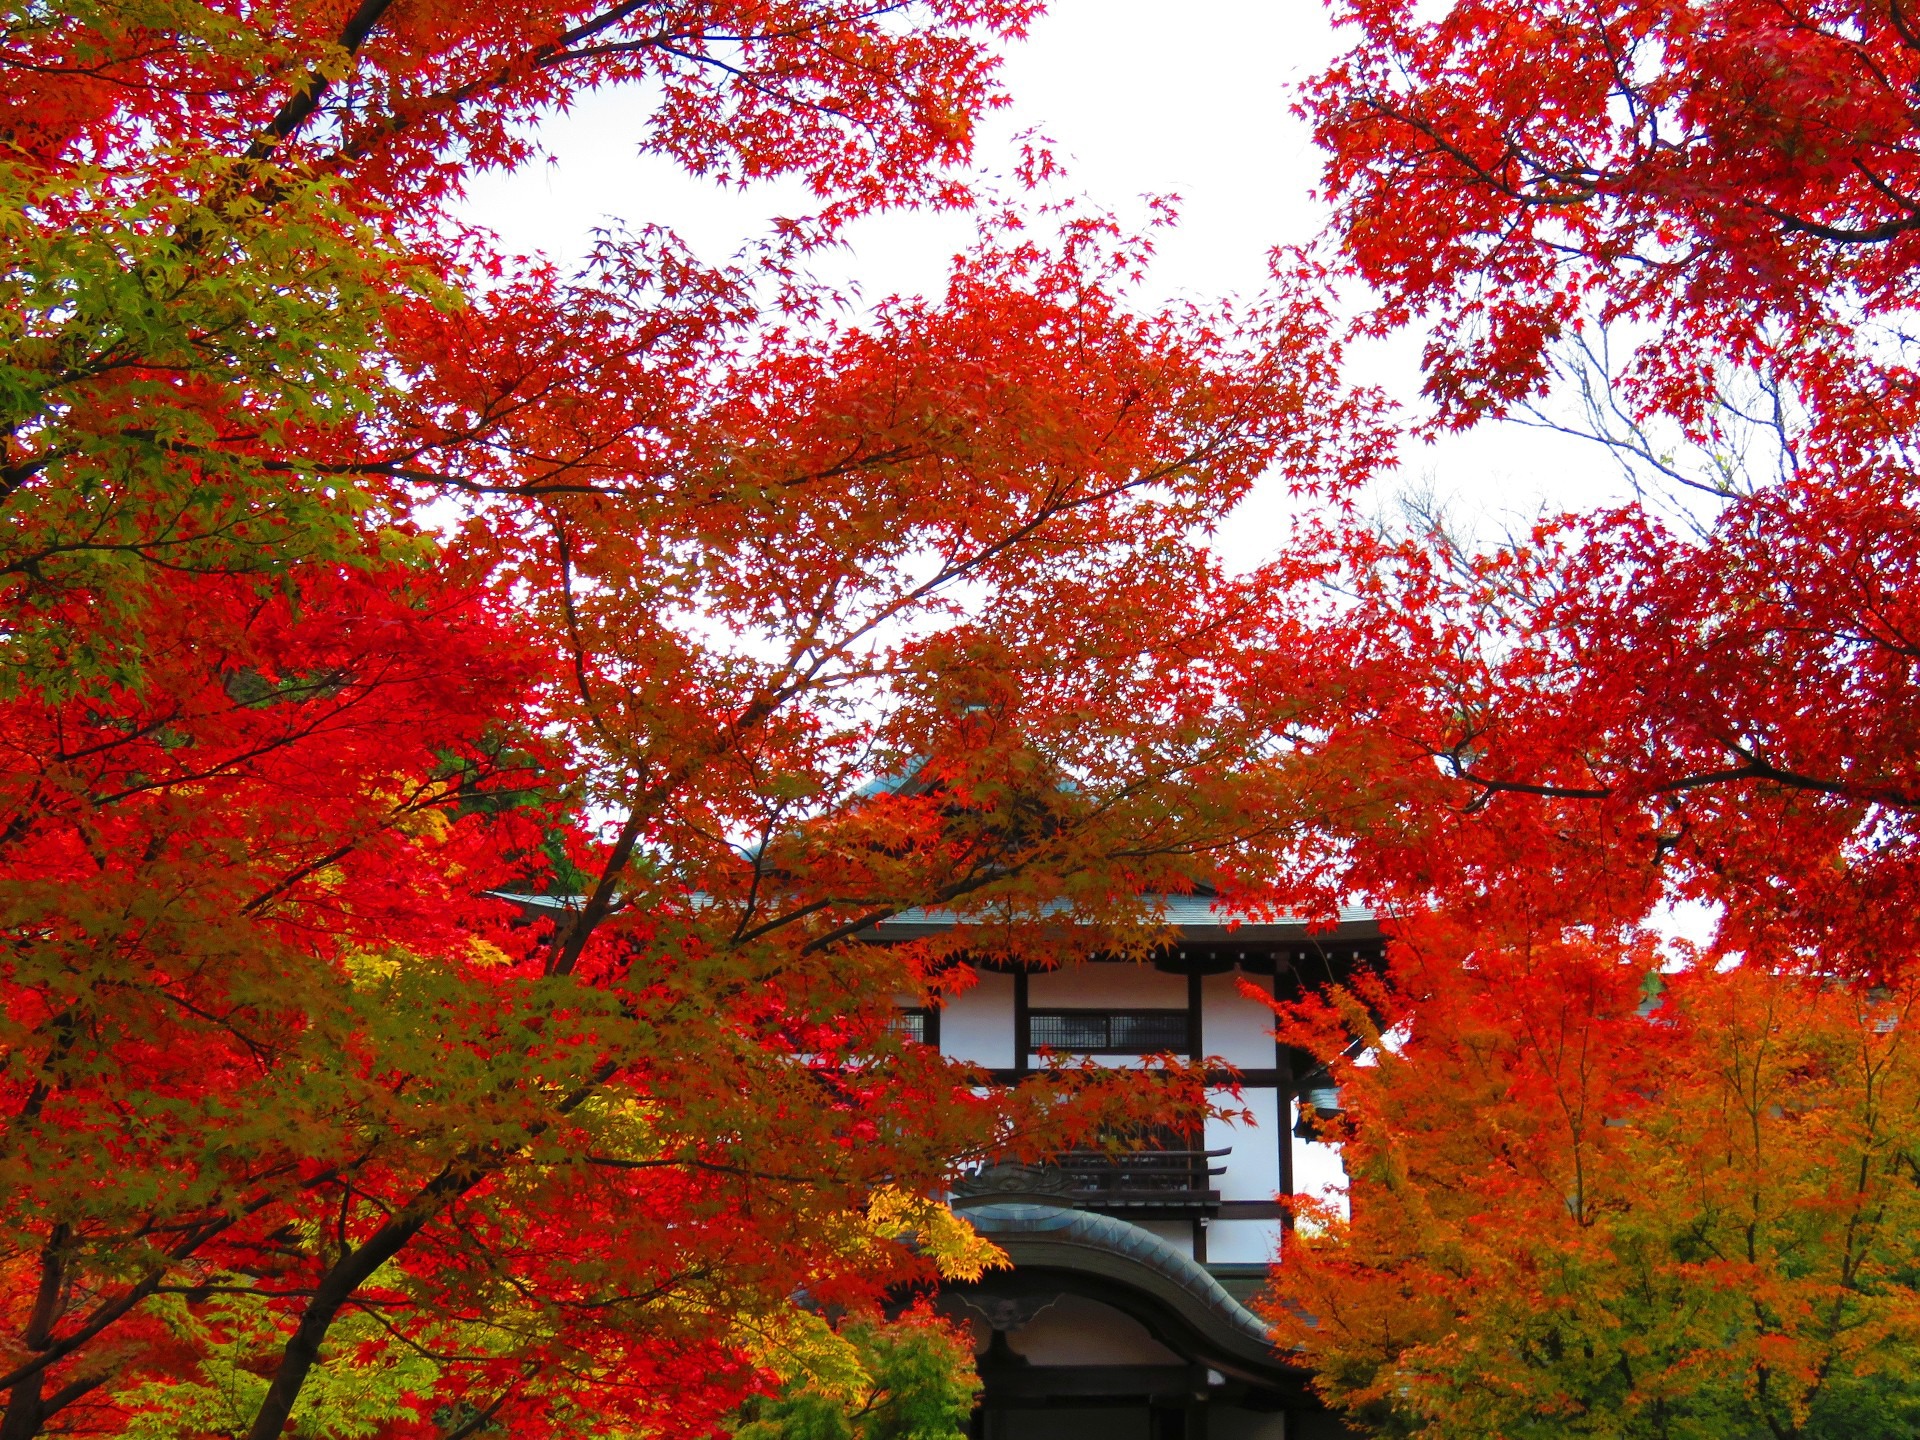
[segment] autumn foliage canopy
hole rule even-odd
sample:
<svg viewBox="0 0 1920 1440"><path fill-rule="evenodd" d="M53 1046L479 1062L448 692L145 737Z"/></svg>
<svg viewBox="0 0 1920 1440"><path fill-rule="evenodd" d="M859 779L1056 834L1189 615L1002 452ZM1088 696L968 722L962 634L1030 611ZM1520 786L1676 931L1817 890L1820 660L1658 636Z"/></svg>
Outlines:
<svg viewBox="0 0 1920 1440"><path fill-rule="evenodd" d="M1042 146L992 193L968 169L1001 47L1034 18L1029 0L675 0L627 4L114 0L18 8L0 41L0 751L0 1436L774 1434L789 1423L880 1435L906 1397L949 1428L967 1404L951 1337L923 1311L884 1321L878 1298L995 1260L931 1198L968 1162L1201 1111L1200 1071L1170 1063L1124 1086L1087 1071L1000 1091L890 1029L895 1009L965 988L972 956L1055 963L1163 939L1148 897L1208 885L1258 911L1368 898L1394 931L1388 971L1281 1017L1344 1081L1353 1217L1303 1211L1272 1313L1335 1400L1378 1427L1443 1435L1911 1433L1916 1295L1911 1042L1920 794L1913 304L1920 27L1901 5L1354 3L1348 49L1301 101L1327 153L1330 256L1278 263L1270 296L1212 308L1146 300L1151 236L1050 196ZM1380 405L1342 380L1337 295L1365 292L1360 331L1425 335L1426 434L1517 416L1593 433L1637 478L1633 501L1476 547L1442 525L1374 527L1353 498L1393 457ZM723 265L644 222L607 230L576 266L509 254L459 209L476 175L537 160L536 121L593 90L629 93L633 144L721 184L794 176L813 202ZM938 293L854 309L808 263L861 217L899 205L972 210L979 232ZM1268 566L1229 571L1205 541L1263 476L1297 495L1306 518ZM872 927L916 906L953 912L948 938L878 946ZM1697 953L1666 947L1647 922L1675 900L1715 917Z"/></svg>
<svg viewBox="0 0 1920 1440"><path fill-rule="evenodd" d="M1152 309L1130 293L1149 248L1101 215L984 204L963 180L977 119L996 102L993 52L1031 17L1025 0L491 5L114 0L16 10L0 51L6 448L0 474L0 1054L0 1435L707 1433L738 1406L892 1403L867 1371L950 1343L827 1324L900 1285L993 1262L929 1197L970 1157L1039 1151L1142 1113L1197 1115L1197 1077L1173 1067L1142 1091L1079 1075L1005 1094L888 1029L896 1005L968 984L962 951L1063 958L1092 941L1137 952L1159 934L1141 894L1273 880L1291 840L1266 746L1289 696L1254 683L1239 662L1275 624L1260 577L1229 576L1196 540L1270 467L1321 489L1363 474L1379 442L1341 398L1317 303L1301 293L1237 310ZM590 88L633 90L634 143L718 182L794 174L819 202L719 268L656 227L609 231L575 270L506 254L456 209L471 176L533 159L530 122ZM981 234L940 295L892 300L855 322L805 272L809 253L876 207L981 203ZM924 904L965 921L953 942L881 947L864 938L875 921ZM1038 921L1064 899L1083 938ZM968 1394L933 1388L945 1426Z"/></svg>

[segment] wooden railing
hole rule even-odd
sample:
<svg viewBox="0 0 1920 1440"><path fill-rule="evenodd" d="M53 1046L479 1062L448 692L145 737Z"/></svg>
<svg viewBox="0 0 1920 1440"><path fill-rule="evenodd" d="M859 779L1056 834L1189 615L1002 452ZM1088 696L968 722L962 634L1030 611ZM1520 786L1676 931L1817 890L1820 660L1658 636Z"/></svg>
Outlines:
<svg viewBox="0 0 1920 1440"><path fill-rule="evenodd" d="M1174 1204L1216 1206L1220 1195L1211 1182L1227 1168L1211 1163L1230 1154L1230 1147L1207 1150L1154 1150L1115 1154L1097 1151L1068 1152L1052 1157L1048 1165L1070 1179L1072 1191L1084 1209Z"/></svg>
<svg viewBox="0 0 1920 1440"><path fill-rule="evenodd" d="M1175 1218L1210 1214L1217 1209L1221 1198L1213 1182L1227 1168L1218 1162L1231 1153L1230 1146L1214 1149L1153 1149L1114 1153L1096 1150L1062 1152L1037 1165L1000 1164L984 1167L957 1187L956 1204L975 1206L1000 1200L1033 1199L1080 1209L1153 1218Z"/></svg>

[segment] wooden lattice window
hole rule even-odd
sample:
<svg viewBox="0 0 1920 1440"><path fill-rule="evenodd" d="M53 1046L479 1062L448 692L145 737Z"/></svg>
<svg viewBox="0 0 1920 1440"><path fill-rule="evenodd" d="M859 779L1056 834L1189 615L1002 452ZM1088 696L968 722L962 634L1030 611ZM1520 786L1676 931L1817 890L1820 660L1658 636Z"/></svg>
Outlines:
<svg viewBox="0 0 1920 1440"><path fill-rule="evenodd" d="M1045 1049L1078 1053L1139 1055L1163 1052L1186 1052L1189 1045L1189 1015L1185 1009L1121 1010L1035 1010L1029 1013L1029 1051Z"/></svg>

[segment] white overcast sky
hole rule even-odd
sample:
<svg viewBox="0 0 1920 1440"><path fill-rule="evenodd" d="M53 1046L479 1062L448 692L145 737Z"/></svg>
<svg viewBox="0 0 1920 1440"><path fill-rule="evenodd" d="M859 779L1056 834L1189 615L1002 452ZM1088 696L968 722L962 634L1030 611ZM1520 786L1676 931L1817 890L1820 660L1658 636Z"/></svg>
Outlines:
<svg viewBox="0 0 1920 1440"><path fill-rule="evenodd" d="M1152 289L1202 299L1259 290L1272 246L1309 240L1324 216L1312 197L1319 162L1305 125L1290 113L1292 88L1337 53L1338 41L1320 7L1308 0L1056 0L1025 42L1010 49L1002 77L1014 103L991 118L978 158L983 171L1005 173L1017 134L1033 130L1050 138L1069 167L1071 188L1124 215L1140 214L1139 196L1165 193L1180 196L1181 224L1160 239ZM466 210L516 250L570 261L585 251L592 230L611 219L671 225L706 258L721 261L764 232L769 216L805 207L798 188L727 192L636 152L640 94L595 96L541 125L540 139L553 161L476 185ZM1414 446L1381 490L1433 487L1460 519L1499 528L1547 509L1582 508L1620 490L1611 464L1589 444L1498 425L1436 446ZM822 278L853 281L867 299L940 289L948 259L971 235L964 217L908 214L872 218L853 228L844 251L817 262ZM1276 541L1287 510L1283 496L1257 493L1221 538L1241 564L1255 560ZM1355 373L1411 400L1417 394L1414 342L1357 355Z"/></svg>

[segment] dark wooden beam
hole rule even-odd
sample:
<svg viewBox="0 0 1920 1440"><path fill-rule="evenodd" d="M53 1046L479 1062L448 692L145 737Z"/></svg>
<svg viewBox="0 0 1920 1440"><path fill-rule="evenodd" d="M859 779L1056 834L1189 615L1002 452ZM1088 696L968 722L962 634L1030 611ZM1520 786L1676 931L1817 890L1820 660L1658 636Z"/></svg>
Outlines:
<svg viewBox="0 0 1920 1440"><path fill-rule="evenodd" d="M980 1365L984 1404L992 1409L1017 1400L1040 1401L1079 1399L1186 1400L1193 1384L1193 1368L1186 1365L1040 1365L998 1366L984 1360Z"/></svg>
<svg viewBox="0 0 1920 1440"><path fill-rule="evenodd" d="M1278 1125L1279 1193L1288 1197L1296 1193L1294 1142L1291 1107L1295 1086L1291 1049L1276 1035L1276 1059L1274 1079L1278 1109ZM1280 996L1280 977L1275 975L1275 998Z"/></svg>
<svg viewBox="0 0 1920 1440"><path fill-rule="evenodd" d="M1021 968L1013 971L1014 1039L1015 1046L1014 1071L1015 1077L1023 1077L1028 1073L1031 1044L1029 1002L1029 977L1027 969Z"/></svg>
<svg viewBox="0 0 1920 1440"><path fill-rule="evenodd" d="M1286 1070L1251 1068L1241 1069L1209 1069L1204 1078L1210 1087L1223 1088L1237 1085L1244 1089L1253 1089L1289 1086L1292 1082L1292 1070ZM990 1084L1014 1084L1029 1075L1043 1073L1028 1067L1017 1070L990 1067L985 1073Z"/></svg>
<svg viewBox="0 0 1920 1440"><path fill-rule="evenodd" d="M1284 1208L1278 1201L1220 1201L1215 1210L1216 1218L1224 1220L1264 1220L1284 1218Z"/></svg>

